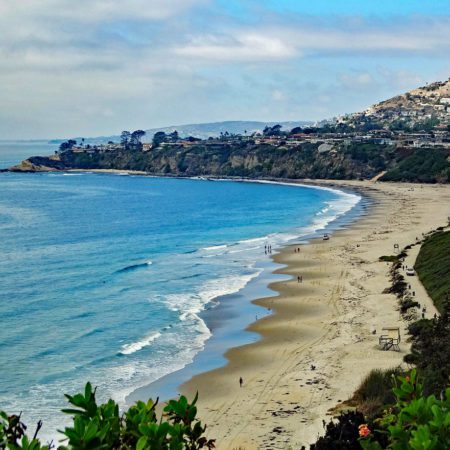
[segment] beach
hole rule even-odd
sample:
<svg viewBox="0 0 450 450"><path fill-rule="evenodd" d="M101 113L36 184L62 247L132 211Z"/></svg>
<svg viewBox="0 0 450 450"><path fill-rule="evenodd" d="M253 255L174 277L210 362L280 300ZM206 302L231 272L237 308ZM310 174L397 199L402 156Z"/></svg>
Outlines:
<svg viewBox="0 0 450 450"><path fill-rule="evenodd" d="M228 350L225 355L228 363L223 367L195 376L181 387L181 392L191 398L199 392L199 418L208 425L207 436L217 439L217 449L274 449L295 448L312 443L323 430L323 421L330 417L330 410L349 398L371 368L387 369L400 365L408 349L405 323L399 315L395 295L382 293L389 285L389 264L379 261L379 256L395 254L394 244L398 244L400 249L421 239L422 235L448 223L450 212L450 185L417 185L350 181L322 182L313 181L317 185L358 190L371 198L373 202L367 214L344 229L331 234L330 240L315 239L304 245L289 245L274 255L274 261L283 265L276 273L292 276L291 280L272 283L269 287L279 294L253 302L273 313L253 323L248 329L261 335L260 341ZM377 346L382 327L400 327L401 335L400 351L381 351ZM427 317L433 316L435 309L416 276L407 278L417 299L427 310ZM410 250L406 263L412 266L420 246Z"/></svg>

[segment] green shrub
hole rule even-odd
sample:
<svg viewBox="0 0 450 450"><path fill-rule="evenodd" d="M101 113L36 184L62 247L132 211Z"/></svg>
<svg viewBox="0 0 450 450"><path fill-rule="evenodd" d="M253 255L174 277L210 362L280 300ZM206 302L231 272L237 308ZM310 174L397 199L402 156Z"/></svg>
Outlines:
<svg viewBox="0 0 450 450"><path fill-rule="evenodd" d="M79 393L73 396L65 395L72 407L62 411L73 417L73 425L61 431L66 437L66 445L58 447L62 450L89 450L93 449L142 450L197 450L205 447L209 449L214 448L214 440L209 440L203 435L206 429L196 417L197 411L196 405L197 395L191 404L183 395L177 400L169 401L163 411L163 415L159 421L155 412L156 403L150 400L146 403L139 401L121 416L118 405L112 400L100 405L96 403L95 392L90 383L86 383L85 393ZM7 416L4 412L0 412L0 449L19 450L49 450L51 445L43 446L37 438L37 434L41 426L40 422L32 439L25 435L26 427L20 420L20 416Z"/></svg>
<svg viewBox="0 0 450 450"><path fill-rule="evenodd" d="M310 445L310 450L327 450L331 449L336 450L359 450L361 447L358 439L359 435L359 425L366 423L363 413L352 411L348 411L341 414L336 421L330 421L327 425L324 421L325 435L319 438L315 443Z"/></svg>
<svg viewBox="0 0 450 450"><path fill-rule="evenodd" d="M400 375L402 372L400 368L394 368L385 371L378 369L372 370L364 379L354 394L349 404L352 404L367 417L372 418L376 417L382 412L384 407L395 402L395 397L392 391L392 377Z"/></svg>
<svg viewBox="0 0 450 450"><path fill-rule="evenodd" d="M394 255L384 255L380 257L379 256L379 261L384 262L396 262L398 260L398 256Z"/></svg>
<svg viewBox="0 0 450 450"><path fill-rule="evenodd" d="M418 450L443 450L449 448L450 436L450 388L447 389L444 400L439 400L433 395L424 398L422 391L422 386L417 379L416 371L412 370L409 376L403 377L398 377L399 382L392 391L396 397L396 403L394 407L388 410L378 422L382 430L377 430L386 433L389 443L386 447L372 438L372 430L368 427L364 427L360 432L360 442L363 449L368 450L379 450L385 448L397 450L409 449Z"/></svg>
<svg viewBox="0 0 450 450"><path fill-rule="evenodd" d="M47 450L51 447L47 445L41 445L40 441L37 439L37 435L42 425L41 421L38 423L33 438L30 439L25 433L27 428L25 424L21 420L21 416L13 415L9 416L4 412L0 410L0 449L5 449L14 450L18 449L29 450Z"/></svg>
<svg viewBox="0 0 450 450"><path fill-rule="evenodd" d="M414 364L417 368L421 377L424 381L425 392L429 394L433 393L439 395L442 390L445 389L450 371L450 300L444 302L444 308L443 312L439 317L430 320L426 319L422 319L412 324L407 328L410 335L411 347L410 353L403 359L409 364Z"/></svg>
<svg viewBox="0 0 450 450"><path fill-rule="evenodd" d="M411 298L412 297L405 296L400 302L400 313L404 315L405 314L407 313L410 308L420 307L420 304L416 301Z"/></svg>

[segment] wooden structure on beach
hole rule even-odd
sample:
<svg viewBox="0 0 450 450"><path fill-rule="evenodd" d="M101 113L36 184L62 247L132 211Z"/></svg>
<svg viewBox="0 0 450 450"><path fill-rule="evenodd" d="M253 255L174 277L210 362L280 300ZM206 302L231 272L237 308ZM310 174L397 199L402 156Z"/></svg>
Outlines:
<svg viewBox="0 0 450 450"><path fill-rule="evenodd" d="M396 351L400 351L399 344L401 339L400 335L400 331L399 327L383 327L382 330L382 334L379 338L379 344L382 350L386 351L392 349Z"/></svg>

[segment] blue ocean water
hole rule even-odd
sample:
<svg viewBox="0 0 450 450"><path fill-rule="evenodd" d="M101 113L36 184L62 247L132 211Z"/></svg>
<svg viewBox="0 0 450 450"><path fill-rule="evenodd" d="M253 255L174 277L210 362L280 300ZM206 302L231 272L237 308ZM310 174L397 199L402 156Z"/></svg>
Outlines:
<svg viewBox="0 0 450 450"><path fill-rule="evenodd" d="M44 435L50 436L64 423L58 410L65 405L63 393L75 393L89 380L98 387L101 400L111 396L122 404L129 393L185 366L202 350L211 333L202 316L203 309L214 305L214 299L241 290L261 273L261 261L268 258L264 251L265 245L271 244L274 250L293 239L313 233L349 211L359 200L358 196L331 190L275 184L160 178L79 173L18 174L0 173L0 180L0 368L0 408L12 413L23 411L27 422L44 421ZM16 147L0 146L0 161L13 161L18 156ZM45 149L33 147L27 154L38 154Z"/></svg>

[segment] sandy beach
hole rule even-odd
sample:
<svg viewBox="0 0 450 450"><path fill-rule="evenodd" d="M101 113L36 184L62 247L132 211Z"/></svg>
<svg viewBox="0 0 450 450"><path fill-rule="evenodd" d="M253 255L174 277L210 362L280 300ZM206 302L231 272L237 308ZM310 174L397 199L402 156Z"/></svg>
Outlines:
<svg viewBox="0 0 450 450"><path fill-rule="evenodd" d="M352 188L362 191L374 201L367 214L345 229L334 233L328 241L316 240L301 246L300 253L294 252L295 246L285 247L273 259L284 266L277 273L292 275L292 280L274 283L270 286L279 295L255 301L260 305L274 312L253 324L248 328L262 335L258 342L229 350L225 355L229 362L226 366L194 377L181 387L181 392L191 397L199 391L199 417L208 425L207 436L217 439L218 449L276 449L295 448L312 443L323 430L322 422L333 407L349 398L367 373L374 368L386 369L400 365L408 349L405 331L407 325L399 315L396 298L382 291L389 286L388 273L389 265L378 260L380 256L394 254L394 243L402 248L433 229L446 225L450 214L450 185L418 185L347 181L343 182L313 182L328 186ZM378 350L378 337L383 326L398 326L401 330L400 352ZM432 316L436 310L416 277L408 277L417 299L427 310L427 316ZM420 248L416 246L408 253L407 264L412 266ZM302 275L303 283L298 282L297 275ZM238 386L240 376L243 380L243 387Z"/></svg>

